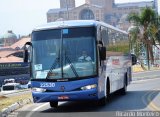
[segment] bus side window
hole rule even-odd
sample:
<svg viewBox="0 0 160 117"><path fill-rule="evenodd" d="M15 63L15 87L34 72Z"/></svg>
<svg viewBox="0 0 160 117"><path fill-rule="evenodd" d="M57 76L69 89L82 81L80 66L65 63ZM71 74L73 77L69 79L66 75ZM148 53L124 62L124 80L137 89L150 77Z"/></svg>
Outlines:
<svg viewBox="0 0 160 117"><path fill-rule="evenodd" d="M108 35L108 29L107 28L103 28L101 32L101 35L102 41L105 47L109 44Z"/></svg>

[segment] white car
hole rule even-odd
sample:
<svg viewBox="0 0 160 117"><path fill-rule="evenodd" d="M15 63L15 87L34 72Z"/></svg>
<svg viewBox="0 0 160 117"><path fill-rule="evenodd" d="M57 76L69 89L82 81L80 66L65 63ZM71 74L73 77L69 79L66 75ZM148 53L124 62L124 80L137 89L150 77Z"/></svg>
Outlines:
<svg viewBox="0 0 160 117"><path fill-rule="evenodd" d="M2 92L13 92L18 90L21 89L20 84L18 83L8 83L4 85L3 85L1 89Z"/></svg>
<svg viewBox="0 0 160 117"><path fill-rule="evenodd" d="M24 89L31 88L31 82L30 80L27 84L23 85L21 85L21 88Z"/></svg>

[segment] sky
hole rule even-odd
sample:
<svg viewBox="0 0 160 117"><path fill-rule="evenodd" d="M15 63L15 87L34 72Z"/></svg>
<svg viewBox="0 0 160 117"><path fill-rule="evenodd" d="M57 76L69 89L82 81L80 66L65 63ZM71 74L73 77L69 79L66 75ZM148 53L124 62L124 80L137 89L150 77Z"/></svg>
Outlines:
<svg viewBox="0 0 160 117"><path fill-rule="evenodd" d="M27 35L31 33L34 28L35 27L39 25L47 23L47 19L46 14L49 9L58 8L59 8L59 0L0 0L0 36L4 34L9 30L11 30L17 35ZM152 1L150 0L115 0L116 3L132 2L143 1ZM83 5L85 0L76 0L76 6ZM160 6L160 0L159 1L159 5L157 6Z"/></svg>

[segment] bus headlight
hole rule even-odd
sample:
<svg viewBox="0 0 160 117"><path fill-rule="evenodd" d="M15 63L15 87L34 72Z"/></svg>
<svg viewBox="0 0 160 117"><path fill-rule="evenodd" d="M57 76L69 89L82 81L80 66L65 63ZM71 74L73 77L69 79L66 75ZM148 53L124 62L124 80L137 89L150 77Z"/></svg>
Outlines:
<svg viewBox="0 0 160 117"><path fill-rule="evenodd" d="M32 92L45 92L47 90L43 88L38 88L34 87L33 89L32 87Z"/></svg>
<svg viewBox="0 0 160 117"><path fill-rule="evenodd" d="M81 90L87 90L92 89L97 87L97 84L92 84L94 85L89 85L82 87L81 86Z"/></svg>

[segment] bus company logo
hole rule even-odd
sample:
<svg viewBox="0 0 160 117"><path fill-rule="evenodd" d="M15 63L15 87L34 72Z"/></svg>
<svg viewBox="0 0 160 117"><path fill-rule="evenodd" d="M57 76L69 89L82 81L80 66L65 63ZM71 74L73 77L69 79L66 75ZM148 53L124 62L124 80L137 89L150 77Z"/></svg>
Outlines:
<svg viewBox="0 0 160 117"><path fill-rule="evenodd" d="M60 90L64 92L65 88L66 87L62 86L61 85Z"/></svg>
<svg viewBox="0 0 160 117"><path fill-rule="evenodd" d="M120 63L119 59L112 59L112 64L115 65L120 65Z"/></svg>

